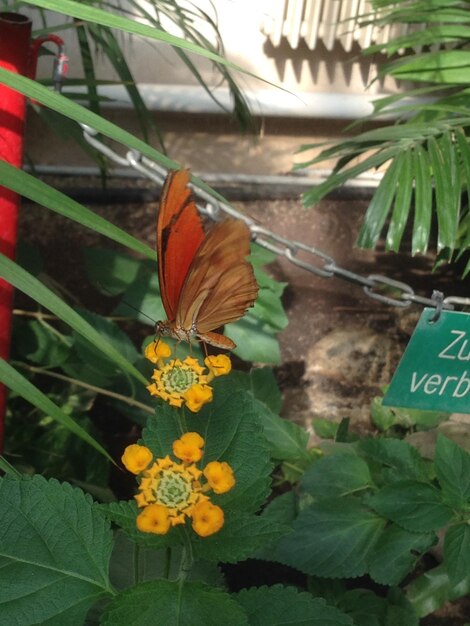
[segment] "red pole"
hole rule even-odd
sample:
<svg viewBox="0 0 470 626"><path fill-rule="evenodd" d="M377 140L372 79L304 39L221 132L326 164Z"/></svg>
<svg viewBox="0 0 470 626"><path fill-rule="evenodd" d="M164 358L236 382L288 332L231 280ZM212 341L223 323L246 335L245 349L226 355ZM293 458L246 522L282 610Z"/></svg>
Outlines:
<svg viewBox="0 0 470 626"><path fill-rule="evenodd" d="M25 108L25 99L23 95L0 84L0 158L10 164L18 167L22 166ZM16 13L0 12L0 67L22 75L27 75L30 55L31 21L28 17ZM0 185L0 252L12 259L14 258L16 244L19 201L19 195ZM0 278L0 358L8 359L9 354L12 318L13 287ZM0 454L3 450L4 436L4 421L7 389L0 383Z"/></svg>

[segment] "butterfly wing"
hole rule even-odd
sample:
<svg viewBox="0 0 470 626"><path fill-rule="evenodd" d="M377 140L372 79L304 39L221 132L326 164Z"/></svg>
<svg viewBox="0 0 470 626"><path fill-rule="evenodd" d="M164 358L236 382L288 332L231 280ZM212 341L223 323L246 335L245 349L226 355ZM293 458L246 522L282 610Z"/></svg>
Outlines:
<svg viewBox="0 0 470 626"><path fill-rule="evenodd" d="M167 177L162 192L157 223L157 238L158 272L161 295L163 304L168 320L172 322L176 319L181 291L196 252L200 248L205 236L201 220L195 204L191 197L191 192L188 187L189 179L189 170L179 170L170 172Z"/></svg>
<svg viewBox="0 0 470 626"><path fill-rule="evenodd" d="M195 324L198 335L204 335L225 324L239 319L256 300L258 289L252 266L246 259L250 251L250 231L244 222L234 219L229 219L215 224L196 253L181 290L176 319L176 325L189 330Z"/></svg>

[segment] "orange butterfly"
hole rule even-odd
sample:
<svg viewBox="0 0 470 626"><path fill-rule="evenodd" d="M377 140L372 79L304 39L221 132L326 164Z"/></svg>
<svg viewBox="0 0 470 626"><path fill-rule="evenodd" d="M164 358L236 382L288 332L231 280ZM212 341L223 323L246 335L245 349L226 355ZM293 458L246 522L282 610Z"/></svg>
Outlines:
<svg viewBox="0 0 470 626"><path fill-rule="evenodd" d="M230 322L237 321L256 300L258 289L252 266L244 259L250 253L250 230L244 222L232 218L216 223L205 235L202 222L189 188L189 170L179 170L168 173L162 192L157 223L157 245L159 284L167 321L156 323L156 332L162 335L169 335L176 339L189 341L193 337L219 348L232 350L236 345L232 340L214 330Z"/></svg>

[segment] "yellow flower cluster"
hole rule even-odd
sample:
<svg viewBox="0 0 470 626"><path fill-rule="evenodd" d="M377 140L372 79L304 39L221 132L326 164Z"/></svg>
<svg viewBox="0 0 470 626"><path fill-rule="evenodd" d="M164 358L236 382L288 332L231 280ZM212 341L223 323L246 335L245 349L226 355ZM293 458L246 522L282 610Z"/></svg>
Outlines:
<svg viewBox="0 0 470 626"><path fill-rule="evenodd" d="M156 365L152 377L153 383L147 386L151 395L158 396L173 406L180 407L184 405L193 412L198 412L204 405L212 400L213 391L209 384L215 377L228 374L231 369L231 361L227 355L208 356L204 361L206 368L200 365L197 359L188 356L183 360L175 359L165 362L171 355L171 348L163 341L158 340L148 345L145 350L145 357Z"/></svg>
<svg viewBox="0 0 470 626"><path fill-rule="evenodd" d="M204 439L197 433L189 431L173 442L173 455L182 462L172 461L169 455L153 462L153 455L147 447L136 444L127 447L122 457L122 462L128 470L140 477L139 493L135 497L138 507L143 509L136 521L138 529L144 532L166 534L173 526L185 523L187 518L191 519L192 528L198 535L205 537L218 532L224 524L224 514L222 509L211 502L207 493L210 489L217 494L226 493L236 484L232 469L228 463L215 461L208 463L202 471L195 466L203 455Z"/></svg>

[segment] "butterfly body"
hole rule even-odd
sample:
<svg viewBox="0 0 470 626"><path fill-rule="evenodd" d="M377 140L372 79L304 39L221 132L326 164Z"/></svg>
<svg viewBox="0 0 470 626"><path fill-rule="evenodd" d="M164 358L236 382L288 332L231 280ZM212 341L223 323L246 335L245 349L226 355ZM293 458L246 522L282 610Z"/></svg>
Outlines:
<svg viewBox="0 0 470 626"><path fill-rule="evenodd" d="M214 331L225 324L239 319L256 300L258 289L252 267L246 259L250 251L250 231L244 222L230 218L216 224L206 234L188 186L189 174L188 170L180 170L169 174L164 185L157 224L157 248L159 263L159 281L163 304L168 320L156 324L156 331L162 335L171 336L178 340L190 341L192 337L223 349L232 349L236 346L229 338Z"/></svg>

